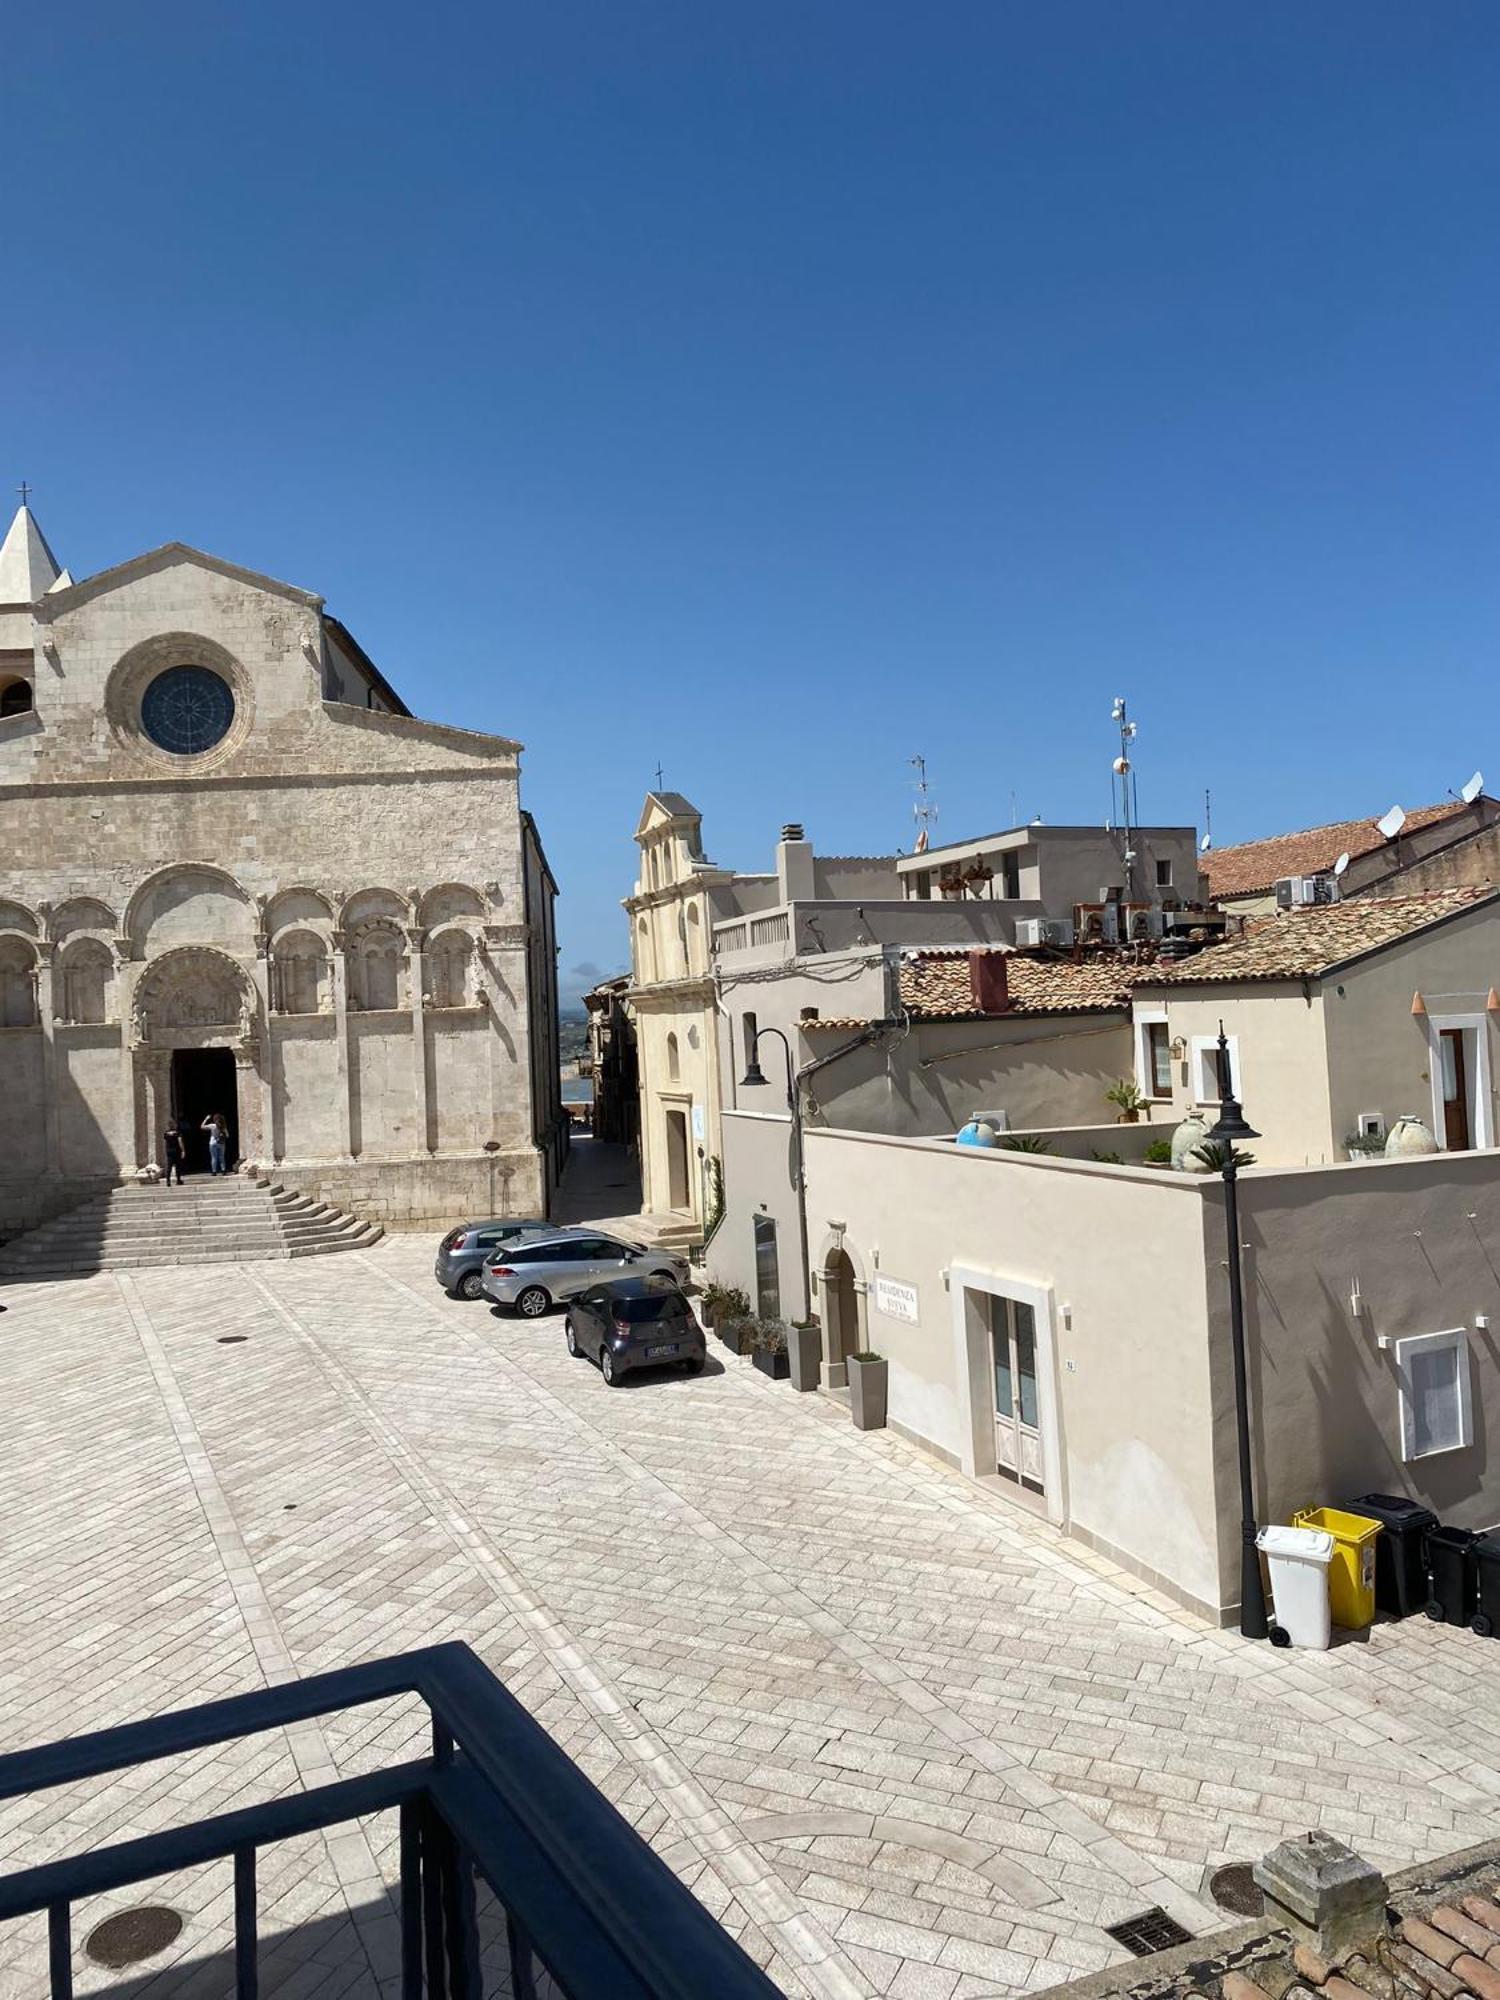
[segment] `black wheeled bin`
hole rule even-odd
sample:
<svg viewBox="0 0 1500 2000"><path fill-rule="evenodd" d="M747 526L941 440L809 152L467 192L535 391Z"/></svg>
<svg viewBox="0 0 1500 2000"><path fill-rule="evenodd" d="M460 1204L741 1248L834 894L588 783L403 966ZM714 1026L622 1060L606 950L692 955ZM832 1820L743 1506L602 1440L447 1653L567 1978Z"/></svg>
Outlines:
<svg viewBox="0 0 1500 2000"><path fill-rule="evenodd" d="M1472 1555L1473 1545L1479 1538L1474 1531L1455 1527L1439 1526L1428 1531L1425 1542L1429 1597L1425 1610L1432 1621L1466 1626L1475 1614L1477 1566Z"/></svg>
<svg viewBox="0 0 1500 2000"><path fill-rule="evenodd" d="M1428 1509L1399 1496L1371 1494L1343 1503L1348 1512L1379 1521L1383 1530L1376 1543L1375 1594L1376 1609L1398 1619L1423 1611L1429 1596L1423 1537L1438 1525L1437 1516Z"/></svg>
<svg viewBox="0 0 1500 2000"><path fill-rule="evenodd" d="M1500 1636L1500 1534L1493 1533L1479 1536L1472 1546L1471 1553L1475 1584L1475 1608L1470 1622L1472 1630L1483 1636Z"/></svg>

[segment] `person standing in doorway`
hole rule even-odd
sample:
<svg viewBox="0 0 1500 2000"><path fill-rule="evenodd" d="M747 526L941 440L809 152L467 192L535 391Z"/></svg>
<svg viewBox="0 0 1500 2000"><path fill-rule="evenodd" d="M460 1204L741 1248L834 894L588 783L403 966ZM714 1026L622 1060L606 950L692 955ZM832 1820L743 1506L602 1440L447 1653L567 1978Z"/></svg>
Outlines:
<svg viewBox="0 0 1500 2000"><path fill-rule="evenodd" d="M210 1170L212 1175L221 1175L227 1172L228 1126L223 1114L216 1112L205 1118L202 1128L208 1135Z"/></svg>
<svg viewBox="0 0 1500 2000"><path fill-rule="evenodd" d="M179 1185L183 1184L183 1170L186 1154L184 1137L176 1120L172 1119L168 1122L163 1135L163 1148L166 1186L171 1187L174 1170Z"/></svg>

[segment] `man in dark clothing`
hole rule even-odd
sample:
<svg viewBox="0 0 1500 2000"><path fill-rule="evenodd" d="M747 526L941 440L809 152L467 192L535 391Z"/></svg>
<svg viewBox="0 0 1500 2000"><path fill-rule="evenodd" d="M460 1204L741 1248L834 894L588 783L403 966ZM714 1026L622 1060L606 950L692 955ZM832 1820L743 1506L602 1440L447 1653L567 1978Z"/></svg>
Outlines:
<svg viewBox="0 0 1500 2000"><path fill-rule="evenodd" d="M183 1168L185 1161L185 1142L176 1120L168 1122L163 1137L166 1185L171 1186L174 1169L179 1186L183 1183Z"/></svg>

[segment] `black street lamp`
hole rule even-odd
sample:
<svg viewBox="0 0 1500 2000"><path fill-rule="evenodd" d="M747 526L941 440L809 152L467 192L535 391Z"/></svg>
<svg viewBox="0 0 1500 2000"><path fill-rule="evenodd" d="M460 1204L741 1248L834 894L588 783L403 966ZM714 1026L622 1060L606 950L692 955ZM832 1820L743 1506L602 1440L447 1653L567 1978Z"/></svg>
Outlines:
<svg viewBox="0 0 1500 2000"><path fill-rule="evenodd" d="M741 1088L763 1086L769 1083L758 1062L758 1042L770 1035L782 1043L786 1063L787 1081L787 1100L792 1126L794 1154L793 1178L797 1196L803 1308L802 1321L804 1325L811 1321L810 1272L806 1207L802 1114L798 1083L790 1041L783 1031L773 1027L757 1029L752 1039Z"/></svg>
<svg viewBox="0 0 1500 2000"><path fill-rule="evenodd" d="M1221 1110L1219 1119L1207 1136L1221 1148L1227 1233L1233 1364L1239 1465L1242 1551L1240 1630L1244 1638L1265 1639L1269 1631L1257 1538L1251 1452L1240 1235L1237 1204L1238 1142L1261 1136L1246 1120L1234 1089L1228 1046L1221 1021L1218 1044Z"/></svg>

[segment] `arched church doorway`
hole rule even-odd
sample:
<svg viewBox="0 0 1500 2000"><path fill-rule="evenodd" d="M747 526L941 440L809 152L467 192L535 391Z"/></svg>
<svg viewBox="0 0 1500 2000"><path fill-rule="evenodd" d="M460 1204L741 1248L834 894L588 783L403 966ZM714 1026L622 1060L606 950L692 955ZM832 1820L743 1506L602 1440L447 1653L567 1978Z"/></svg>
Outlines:
<svg viewBox="0 0 1500 2000"><path fill-rule="evenodd" d="M215 1112L222 1113L230 1127L227 1163L231 1165L239 1158L239 1115L236 1065L233 1050L221 1047L180 1048L173 1051L171 1065L171 1111L185 1137L189 1171L206 1174L209 1169L208 1135L202 1122Z"/></svg>

